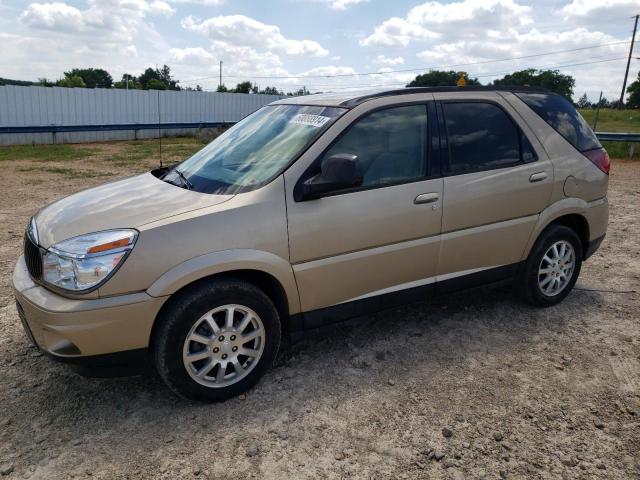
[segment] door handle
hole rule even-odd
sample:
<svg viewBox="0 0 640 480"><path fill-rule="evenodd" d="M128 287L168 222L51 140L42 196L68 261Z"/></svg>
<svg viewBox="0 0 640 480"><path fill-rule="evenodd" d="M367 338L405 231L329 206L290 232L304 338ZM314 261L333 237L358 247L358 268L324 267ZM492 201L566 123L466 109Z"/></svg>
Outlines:
<svg viewBox="0 0 640 480"><path fill-rule="evenodd" d="M430 192L432 193L424 193L419 195L415 197L414 202L414 204L420 204L433 203L439 200L439 193L435 192Z"/></svg>
<svg viewBox="0 0 640 480"><path fill-rule="evenodd" d="M529 177L529 181L532 183L541 181L547 178L547 173L545 172L538 172L533 174Z"/></svg>

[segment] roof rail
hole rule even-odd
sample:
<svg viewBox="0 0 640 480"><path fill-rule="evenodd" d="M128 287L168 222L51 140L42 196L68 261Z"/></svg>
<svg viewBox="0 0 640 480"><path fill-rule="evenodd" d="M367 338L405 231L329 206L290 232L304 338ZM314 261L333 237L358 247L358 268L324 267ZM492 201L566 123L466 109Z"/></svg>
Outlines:
<svg viewBox="0 0 640 480"><path fill-rule="evenodd" d="M539 93L554 94L554 92L542 87L498 85L493 86L472 85L463 87L453 86L429 87L407 87L399 89L387 90L352 98L342 103L341 105L347 107L351 108L364 102L373 99L388 96L401 95L419 93L454 92L475 91L497 91L518 92Z"/></svg>

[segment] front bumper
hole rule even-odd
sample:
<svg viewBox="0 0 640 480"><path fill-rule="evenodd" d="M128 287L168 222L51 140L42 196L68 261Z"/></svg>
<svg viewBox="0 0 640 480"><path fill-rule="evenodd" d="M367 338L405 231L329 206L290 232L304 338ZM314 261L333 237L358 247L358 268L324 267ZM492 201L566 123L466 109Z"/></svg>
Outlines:
<svg viewBox="0 0 640 480"><path fill-rule="evenodd" d="M80 363L73 360L86 360L87 364L95 364L96 360L110 358L119 353L118 357L127 358L133 351L140 351L148 347L152 326L157 314L167 297L152 297L142 292L103 298L81 299L71 299L56 294L33 282L29 275L22 255L15 266L12 280L18 311L27 335L43 351L57 359L73 363Z"/></svg>

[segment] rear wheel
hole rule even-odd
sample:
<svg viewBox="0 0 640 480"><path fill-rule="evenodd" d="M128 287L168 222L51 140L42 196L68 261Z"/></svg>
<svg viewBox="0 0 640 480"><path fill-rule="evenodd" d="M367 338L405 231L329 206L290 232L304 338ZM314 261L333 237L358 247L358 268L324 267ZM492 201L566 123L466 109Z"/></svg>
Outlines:
<svg viewBox="0 0 640 480"><path fill-rule="evenodd" d="M272 302L261 290L249 283L239 280L216 280L190 290L180 296L162 313L154 340L154 357L157 370L167 385L176 393L188 399L211 401L221 401L242 393L254 385L273 363L280 345L281 328L278 313Z"/></svg>
<svg viewBox="0 0 640 480"><path fill-rule="evenodd" d="M566 297L574 286L580 272L582 261L582 244L574 230L562 225L551 225L540 236L533 247L525 265L524 270L519 281L519 291L522 298L532 305L544 307L555 305Z"/></svg>

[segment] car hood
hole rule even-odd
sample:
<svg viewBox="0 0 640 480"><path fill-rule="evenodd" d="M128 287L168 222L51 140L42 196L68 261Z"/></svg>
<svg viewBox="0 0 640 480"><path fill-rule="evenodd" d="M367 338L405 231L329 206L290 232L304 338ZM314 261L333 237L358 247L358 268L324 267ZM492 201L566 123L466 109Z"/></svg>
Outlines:
<svg viewBox="0 0 640 480"><path fill-rule="evenodd" d="M56 243L78 235L117 228L134 228L147 223L190 211L215 205L231 199L234 195L214 195L195 192L164 182L150 173L146 173L79 192L48 205L35 216L40 246L47 248Z"/></svg>

